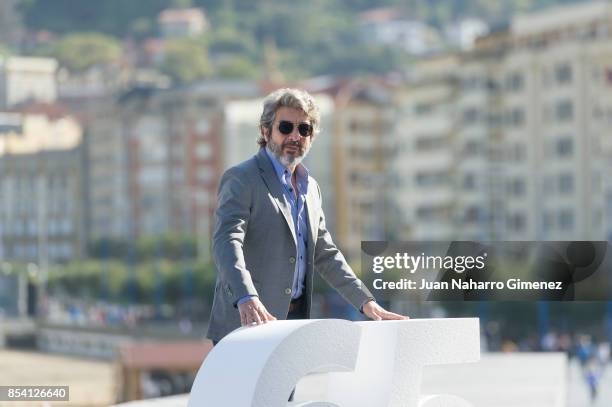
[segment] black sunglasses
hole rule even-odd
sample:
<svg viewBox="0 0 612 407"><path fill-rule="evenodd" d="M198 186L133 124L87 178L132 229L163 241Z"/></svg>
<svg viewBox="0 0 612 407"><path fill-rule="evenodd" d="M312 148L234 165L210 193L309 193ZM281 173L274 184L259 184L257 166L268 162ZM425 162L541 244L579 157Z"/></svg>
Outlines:
<svg viewBox="0 0 612 407"><path fill-rule="evenodd" d="M298 133L303 137L309 137L312 135L313 129L312 125L306 122L302 122L297 125ZM288 135L292 133L294 129L294 123L289 121L281 120L278 125L278 130L284 135Z"/></svg>

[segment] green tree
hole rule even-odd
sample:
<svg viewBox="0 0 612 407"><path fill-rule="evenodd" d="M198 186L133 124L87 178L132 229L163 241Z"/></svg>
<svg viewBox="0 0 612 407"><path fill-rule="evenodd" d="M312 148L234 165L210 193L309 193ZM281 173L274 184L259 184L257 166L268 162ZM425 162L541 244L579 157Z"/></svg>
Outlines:
<svg viewBox="0 0 612 407"><path fill-rule="evenodd" d="M221 27L210 34L208 40L208 49L211 54L222 54L233 53L243 55L255 55L257 51L257 46L252 37L246 36L235 29L225 26L226 27Z"/></svg>
<svg viewBox="0 0 612 407"><path fill-rule="evenodd" d="M122 37L129 34L133 34L131 25L134 20L143 18L151 21L155 21L160 11L169 6L168 0L112 0L96 1L55 0L51 1L43 0L20 0L18 6L26 26L30 29L37 30L44 29L60 34L82 31L96 31L119 37Z"/></svg>
<svg viewBox="0 0 612 407"><path fill-rule="evenodd" d="M174 81L180 84L190 83L210 76L212 70L208 60L207 51L201 42L191 39L175 39L167 42L166 44L164 57L159 68L164 73L171 77Z"/></svg>
<svg viewBox="0 0 612 407"><path fill-rule="evenodd" d="M237 55L222 59L217 65L216 68L216 76L223 78L230 78L253 79L257 78L259 75L259 68L250 60L248 58Z"/></svg>
<svg viewBox="0 0 612 407"><path fill-rule="evenodd" d="M120 59L122 50L120 43L114 38L104 34L92 32L79 33L69 34L62 38L51 50L51 56L57 58L60 63L72 71L83 71L97 64L114 62Z"/></svg>

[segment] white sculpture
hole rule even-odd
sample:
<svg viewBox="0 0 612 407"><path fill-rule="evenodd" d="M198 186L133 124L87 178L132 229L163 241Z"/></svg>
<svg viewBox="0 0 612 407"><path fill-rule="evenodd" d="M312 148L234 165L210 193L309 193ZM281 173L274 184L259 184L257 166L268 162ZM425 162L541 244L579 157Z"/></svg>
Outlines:
<svg viewBox="0 0 612 407"><path fill-rule="evenodd" d="M425 319L421 320L352 322L343 320L309 320L277 321L255 327L238 329L223 339L206 358L195 379L189 401L188 407L279 407L287 405L287 398L298 381L307 374L314 372L327 374L326 400L312 400L292 405L303 407L327 406L334 407L466 407L471 405L459 397L448 395L420 397L420 387L423 367L427 365L472 362L479 360L480 351L478 318L463 319Z"/></svg>
<svg viewBox="0 0 612 407"><path fill-rule="evenodd" d="M391 407L416 407L419 402L423 367L427 365L475 362L480 358L479 321L475 318L458 319L421 319L397 321L371 321L355 323L362 328L359 356L355 370L352 374L330 374L328 381L328 400L342 406L359 407L386 406Z"/></svg>

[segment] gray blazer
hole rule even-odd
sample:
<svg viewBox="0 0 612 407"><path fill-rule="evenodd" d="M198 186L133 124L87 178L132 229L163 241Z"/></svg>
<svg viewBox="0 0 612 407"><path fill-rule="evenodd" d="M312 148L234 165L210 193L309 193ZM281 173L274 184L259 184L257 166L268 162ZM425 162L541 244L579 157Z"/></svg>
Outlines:
<svg viewBox="0 0 612 407"><path fill-rule="evenodd" d="M207 337L217 341L241 325L236 301L247 295L257 295L272 315L279 319L286 319L291 298L296 258L296 237L290 206L283 194L281 184L265 151L261 149L254 157L226 171L220 182L213 240L213 256L217 271L214 300ZM320 189L314 178L309 177L309 186L306 199L306 207L308 215L308 254L304 293L309 316L312 293L313 270L315 270L350 303L358 309L373 295L355 275L342 254L335 245L326 227L324 214L322 210Z"/></svg>

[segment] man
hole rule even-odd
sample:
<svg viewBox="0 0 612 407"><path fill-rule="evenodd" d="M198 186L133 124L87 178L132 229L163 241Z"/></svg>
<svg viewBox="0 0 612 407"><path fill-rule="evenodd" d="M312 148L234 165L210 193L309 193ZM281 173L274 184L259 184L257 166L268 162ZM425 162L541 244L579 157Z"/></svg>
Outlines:
<svg viewBox="0 0 612 407"><path fill-rule="evenodd" d="M315 270L350 303L370 318L375 320L407 318L387 311L376 303L371 293L355 275L334 243L326 227L319 186L302 163L320 129L320 115L314 100L307 92L295 89L280 89L266 96L260 122L259 152L252 158L226 171L220 182L213 243L213 254L218 273L210 324L207 336L216 343L239 326L263 324L277 319L300 319L309 317L312 292L312 278Z"/></svg>

